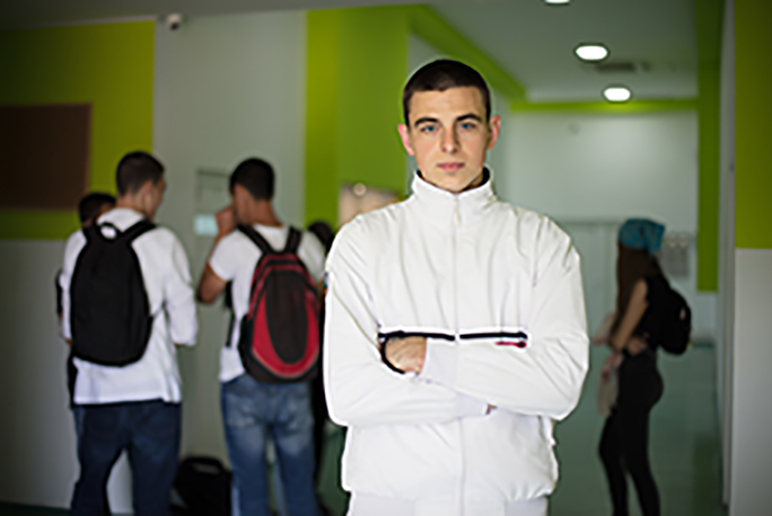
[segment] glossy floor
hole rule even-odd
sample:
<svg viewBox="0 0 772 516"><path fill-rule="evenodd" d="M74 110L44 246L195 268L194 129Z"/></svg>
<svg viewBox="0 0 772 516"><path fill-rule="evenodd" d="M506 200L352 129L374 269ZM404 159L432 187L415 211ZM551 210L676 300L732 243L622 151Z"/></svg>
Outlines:
<svg viewBox="0 0 772 516"><path fill-rule="evenodd" d="M719 499L721 494L719 440L716 410L715 351L709 347L694 347L681 357L661 356L659 363L665 386L663 398L652 411L650 457L662 500L662 514L677 516L726 516ZM595 411L599 369L607 352L602 349L593 349L592 364L578 408L570 417L556 426L557 452L561 466L560 482L550 501L550 516L603 516L612 514L603 471L596 450L604 419ZM347 498L339 486L339 456L342 449L343 433L339 428L328 433L319 488L326 504L334 515L344 515ZM0 516L50 516L67 514L62 510L40 509L0 504ZM630 486L631 516L640 516L634 489Z"/></svg>

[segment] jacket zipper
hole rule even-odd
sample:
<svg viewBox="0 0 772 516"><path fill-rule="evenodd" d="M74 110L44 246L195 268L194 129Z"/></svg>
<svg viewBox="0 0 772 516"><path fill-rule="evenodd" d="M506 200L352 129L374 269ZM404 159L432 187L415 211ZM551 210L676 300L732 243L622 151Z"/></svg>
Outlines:
<svg viewBox="0 0 772 516"><path fill-rule="evenodd" d="M458 285L458 235L461 225L461 219L459 209L459 201L458 196L454 196L452 239L453 247L452 256L453 292L454 314L454 346L460 345L460 333L458 296L459 298ZM461 464L460 477L459 502L459 515L463 516L465 511L464 508L465 467L463 425L462 420L459 420L459 429Z"/></svg>

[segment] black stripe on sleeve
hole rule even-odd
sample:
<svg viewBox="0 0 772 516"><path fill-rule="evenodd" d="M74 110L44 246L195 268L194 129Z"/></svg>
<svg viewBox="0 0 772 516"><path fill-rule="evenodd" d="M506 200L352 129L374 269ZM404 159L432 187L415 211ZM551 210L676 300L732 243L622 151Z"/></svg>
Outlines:
<svg viewBox="0 0 772 516"><path fill-rule="evenodd" d="M419 337L439 339L449 341L455 340L455 336L449 334L425 332L416 332L394 331L395 332L379 333L378 337L381 342L386 342L395 339L402 339L410 337Z"/></svg>
<svg viewBox="0 0 772 516"><path fill-rule="evenodd" d="M522 332L498 332L476 333L469 333L463 334L459 337L464 340L485 339L513 339L528 340L528 337L526 333L521 331Z"/></svg>

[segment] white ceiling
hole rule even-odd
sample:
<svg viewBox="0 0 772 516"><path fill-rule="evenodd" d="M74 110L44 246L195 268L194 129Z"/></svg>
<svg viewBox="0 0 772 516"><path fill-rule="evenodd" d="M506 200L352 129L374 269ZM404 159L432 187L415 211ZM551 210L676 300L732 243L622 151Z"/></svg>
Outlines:
<svg viewBox="0 0 772 516"><path fill-rule="evenodd" d="M436 4L437 11L521 82L533 101L582 100L601 100L601 91L607 84L622 83L631 87L636 98L689 98L697 95L697 56L693 0L573 0L568 6L548 6L541 0L479 0ZM631 73L600 73L593 66L582 63L573 54L573 49L581 42L603 42L611 52L607 62L634 62L638 69ZM648 63L648 72L642 69L641 63Z"/></svg>
<svg viewBox="0 0 772 516"><path fill-rule="evenodd" d="M438 12L521 83L532 101L599 100L602 87L612 83L622 83L631 87L637 99L696 97L697 54L693 7L694 0L574 0L567 6L548 6L541 0L434 0L433 4ZM0 5L0 28L24 27L126 17L149 16L172 12L183 12L187 17L266 10L310 9L372 5L419 3L407 0L59 0L1 0ZM582 42L603 42L612 51L608 62L634 62L636 72L619 73L599 72L592 66L581 63L573 54L573 47Z"/></svg>

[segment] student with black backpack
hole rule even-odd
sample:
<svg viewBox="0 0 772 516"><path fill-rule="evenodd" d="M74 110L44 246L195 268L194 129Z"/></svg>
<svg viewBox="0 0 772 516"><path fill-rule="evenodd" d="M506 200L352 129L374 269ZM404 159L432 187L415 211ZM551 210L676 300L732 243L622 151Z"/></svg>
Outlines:
<svg viewBox="0 0 772 516"><path fill-rule="evenodd" d="M123 157L116 170L118 197L115 208L101 215L95 223L73 234L67 243L60 283L62 290L62 333L71 346L78 372L74 388L74 403L82 407L83 413L81 436L78 443L79 476L70 507L73 516L102 514L105 506L105 487L112 468L122 451L127 450L132 471L134 515L155 516L168 513L170 492L178 461L181 424L181 381L176 359L176 345L194 345L197 329L194 299L186 253L172 231L154 225L152 221L165 191L164 167L146 152L133 152Z"/></svg>
<svg viewBox="0 0 772 516"><path fill-rule="evenodd" d="M108 193L98 192L91 192L83 197L78 204L78 213L81 226L84 229L95 223L100 216L114 207L116 201L114 197ZM66 364L67 385L72 409L75 421L76 436L80 435L82 416L82 411L80 407L72 403L74 393L75 381L77 373L77 369L74 364L72 350L70 349ZM59 277L62 270L58 270L56 277L55 285L56 293L56 312L61 325L63 308L62 305L62 290Z"/></svg>
<svg viewBox="0 0 772 516"><path fill-rule="evenodd" d="M100 216L114 207L116 200L111 194L100 192L91 192L83 197L78 204L78 212L81 228L87 228L94 223ZM73 402L75 383L77 375L77 369L74 363L74 357L71 347L66 363L66 374L70 405L74 420L76 437L76 443L80 441L84 415L84 407ZM61 325L63 315L62 298L62 288L60 284L61 269L56 274L55 288L56 292L56 309L58 320ZM110 515L109 505L105 494L105 504L104 515Z"/></svg>
<svg viewBox="0 0 772 516"><path fill-rule="evenodd" d="M218 232L212 254L198 285L198 299L205 303L213 303L231 282L233 323L221 356L221 401L226 437L237 496L234 502L243 516L270 515L265 448L266 440L271 438L275 445L287 507L291 516L315 516L317 512L314 488L313 417L311 409L309 383L316 373L319 353L319 284L323 276L324 248L313 235L283 224L273 211L274 173L270 163L252 157L239 164L229 179L232 205L217 214Z"/></svg>
<svg viewBox="0 0 772 516"><path fill-rule="evenodd" d="M675 354L683 353L689 340L691 325L691 312L683 297L671 288L661 269L655 253L660 249L665 227L647 219L630 219L623 224L618 233L617 285L618 289L616 311L607 342L613 351L603 372L616 370L618 390L615 401L605 423L599 447L599 453L605 469L612 501L614 516L627 516L628 510L626 473L630 474L637 492L643 516L659 516L661 512L659 495L648 459L648 428L650 411L663 394L663 381L657 369L657 352L660 348Z"/></svg>

